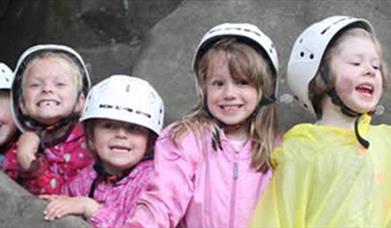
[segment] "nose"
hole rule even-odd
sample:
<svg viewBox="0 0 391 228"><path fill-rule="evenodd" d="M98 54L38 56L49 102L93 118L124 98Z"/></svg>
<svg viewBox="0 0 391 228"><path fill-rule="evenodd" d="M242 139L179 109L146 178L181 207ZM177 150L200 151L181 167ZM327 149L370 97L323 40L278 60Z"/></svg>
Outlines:
<svg viewBox="0 0 391 228"><path fill-rule="evenodd" d="M374 76L376 73L377 69L375 69L375 67L371 64L367 63L369 64L366 64L365 69L365 75L370 76Z"/></svg>
<svg viewBox="0 0 391 228"><path fill-rule="evenodd" d="M224 94L224 99L230 100L235 98L236 96L237 89L235 85L236 84L231 83L227 83L225 87L224 86L224 91L223 96Z"/></svg>
<svg viewBox="0 0 391 228"><path fill-rule="evenodd" d="M127 131L125 127L118 127L116 133L116 137L121 138L126 138L127 134Z"/></svg>
<svg viewBox="0 0 391 228"><path fill-rule="evenodd" d="M42 90L44 93L48 93L53 92L53 85L50 83L45 83L43 86Z"/></svg>

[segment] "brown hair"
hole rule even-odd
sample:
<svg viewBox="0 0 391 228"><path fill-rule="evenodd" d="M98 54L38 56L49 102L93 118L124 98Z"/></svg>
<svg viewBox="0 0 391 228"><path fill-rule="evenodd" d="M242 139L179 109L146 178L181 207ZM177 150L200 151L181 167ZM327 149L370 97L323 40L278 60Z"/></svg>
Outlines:
<svg viewBox="0 0 391 228"><path fill-rule="evenodd" d="M360 24L353 24L340 31L330 42L324 54L317 74L314 78L309 85L309 97L311 101L314 108L316 114L319 119L323 115L322 105L323 99L327 93L329 91L334 88L335 80L332 69L330 69L330 64L332 56L339 51L339 47L341 43L350 37L360 37L367 38L373 42L380 59L380 71L382 75L383 83L383 95L386 90L388 86L388 71L386 63L383 54L380 43L376 37L374 33L369 32L358 25ZM327 78L327 82L325 81L325 77Z"/></svg>
<svg viewBox="0 0 391 228"><path fill-rule="evenodd" d="M275 92L276 76L273 72L270 64L265 58L263 54L259 53L253 48L247 44L238 41L234 38L226 38L217 42L201 57L197 74L197 79L200 92L198 102L194 108L172 129L171 134L172 138L178 143L189 131L196 131L200 142L202 137L206 136L203 129L206 127L213 132L212 142L219 144L220 140L218 134L218 121L209 113L206 101L206 87L207 73L210 66L210 61L212 57L216 52L221 51L225 52L227 57L229 70L232 76L236 80L245 79L257 89L258 93L264 96L273 97ZM274 144L278 129L278 124L275 103L264 106L258 105L249 118L249 127L248 131L252 144L252 157L251 166L257 171L265 172L271 167L269 157L274 147ZM258 96L258 104L263 97Z"/></svg>

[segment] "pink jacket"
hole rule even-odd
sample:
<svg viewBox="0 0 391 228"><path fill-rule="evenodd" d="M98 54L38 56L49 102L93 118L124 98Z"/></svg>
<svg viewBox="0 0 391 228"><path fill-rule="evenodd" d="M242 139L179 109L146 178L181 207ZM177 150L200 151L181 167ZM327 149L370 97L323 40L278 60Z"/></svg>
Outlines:
<svg viewBox="0 0 391 228"><path fill-rule="evenodd" d="M5 158L3 162L3 168L5 173L13 179L20 183L24 187L34 195L45 194L59 194L63 185L67 185L79 172L79 171L93 162L92 154L87 147L84 132L80 123L78 123L74 128L65 141L51 147L45 149L43 152L38 154L37 167L33 172L22 171L17 160L17 146L13 147L5 153Z"/></svg>
<svg viewBox="0 0 391 228"><path fill-rule="evenodd" d="M178 227L248 227L257 202L271 178L271 170L265 174L255 171L250 167L251 157L251 141L247 142L241 151L236 151L222 131L221 134L222 150L213 151L209 130L203 142L197 143L196 135L192 133L187 134L179 145L175 145L168 135L169 129L166 129L157 141L155 149L155 165L156 175L149 183L146 191L141 194L134 213L127 221L126 226L131 227Z"/></svg>
<svg viewBox="0 0 391 228"><path fill-rule="evenodd" d="M133 169L129 175L113 185L105 182L98 184L94 192L94 199L101 204L100 208L88 221L95 227L103 227L107 228L112 227L122 227L126 219L133 210L135 205L135 202L140 192L145 186L146 182L149 180L153 170L153 161L146 161L141 163L140 163ZM79 173L79 174L64 192L66 194L72 196L88 196L92 183L96 176L96 172L91 165Z"/></svg>

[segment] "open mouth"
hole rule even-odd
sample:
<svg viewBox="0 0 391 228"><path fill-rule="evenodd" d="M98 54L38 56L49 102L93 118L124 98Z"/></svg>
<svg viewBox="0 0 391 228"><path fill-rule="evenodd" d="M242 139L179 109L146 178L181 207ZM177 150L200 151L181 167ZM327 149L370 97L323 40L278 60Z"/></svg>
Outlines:
<svg viewBox="0 0 391 228"><path fill-rule="evenodd" d="M123 146L115 145L113 146L111 146L109 147L111 151L118 152L127 153L131 152L131 148Z"/></svg>
<svg viewBox="0 0 391 228"><path fill-rule="evenodd" d="M38 107L51 106L57 106L61 103L55 100L42 100L38 102Z"/></svg>
<svg viewBox="0 0 391 228"><path fill-rule="evenodd" d="M355 86L355 90L359 92L360 93L371 95L372 95L374 91L374 87L372 85L368 84L362 84L360 85L356 87Z"/></svg>
<svg viewBox="0 0 391 228"><path fill-rule="evenodd" d="M235 104L236 105L219 105L221 106L219 107L225 111L232 111L240 109L243 105L239 105Z"/></svg>

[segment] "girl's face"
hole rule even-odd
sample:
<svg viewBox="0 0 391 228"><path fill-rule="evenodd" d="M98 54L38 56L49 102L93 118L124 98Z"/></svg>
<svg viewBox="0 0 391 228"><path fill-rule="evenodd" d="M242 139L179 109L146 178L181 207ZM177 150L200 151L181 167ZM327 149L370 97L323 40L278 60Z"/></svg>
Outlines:
<svg viewBox="0 0 391 228"><path fill-rule="evenodd" d="M216 119L228 126L237 125L241 125L246 122L246 121L253 112L257 104L258 99L256 99L262 95L257 92L256 88L247 81L243 79L239 80L234 79L231 74L228 67L228 61L224 51L216 51L211 57L207 72L206 87L207 105L210 112Z"/></svg>
<svg viewBox="0 0 391 228"><path fill-rule="evenodd" d="M2 146L6 143L13 137L17 130L16 126L13 120L10 105L10 98L9 91L0 91L0 146Z"/></svg>
<svg viewBox="0 0 391 228"><path fill-rule="evenodd" d="M101 160L106 171L113 175L118 174L127 169L137 164L144 156L148 148L149 130L138 125L117 121L105 119L99 119L94 122L92 138L89 142L91 149L96 152Z"/></svg>
<svg viewBox="0 0 391 228"><path fill-rule="evenodd" d="M344 104L354 111L361 113L366 113L374 110L380 99L382 94L382 75L380 71L381 61L374 44L370 39L362 36L351 36L339 44L334 54L331 59L330 65L332 73L335 77L335 89Z"/></svg>
<svg viewBox="0 0 391 228"><path fill-rule="evenodd" d="M23 98L20 102L20 107L23 114L32 118L41 123L49 125L53 124L65 117L69 116L74 113L79 113L84 105L84 96L82 95L78 96L76 77L71 69L68 62L58 57L47 57L34 60L28 65L23 75L22 84Z"/></svg>

